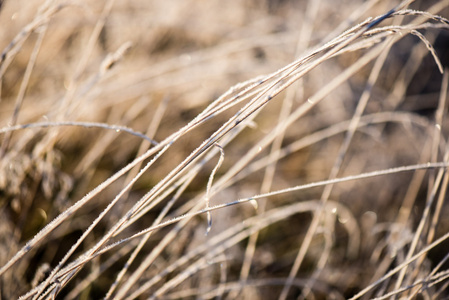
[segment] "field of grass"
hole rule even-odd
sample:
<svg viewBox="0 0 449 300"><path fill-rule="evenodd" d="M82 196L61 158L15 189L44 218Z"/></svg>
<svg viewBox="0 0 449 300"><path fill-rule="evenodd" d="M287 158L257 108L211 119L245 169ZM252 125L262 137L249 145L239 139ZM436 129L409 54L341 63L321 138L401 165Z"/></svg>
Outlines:
<svg viewBox="0 0 449 300"><path fill-rule="evenodd" d="M449 0L226 0L72 0L0 0L0 299L426 299L449 299L449 207L446 194L449 179L448 98L449 72Z"/></svg>

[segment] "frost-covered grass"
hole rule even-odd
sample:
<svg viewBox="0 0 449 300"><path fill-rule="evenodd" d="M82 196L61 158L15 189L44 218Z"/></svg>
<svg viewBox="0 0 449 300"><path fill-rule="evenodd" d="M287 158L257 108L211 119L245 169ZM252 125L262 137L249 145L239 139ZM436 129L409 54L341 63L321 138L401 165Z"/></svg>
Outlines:
<svg viewBox="0 0 449 300"><path fill-rule="evenodd" d="M448 268L449 208L445 202L449 162L447 106L449 41L449 1L358 1L331 0L287 1L194 0L176 1L108 0L101 1L5 0L0 12L0 218L0 299L210 299L328 299L447 298Z"/></svg>

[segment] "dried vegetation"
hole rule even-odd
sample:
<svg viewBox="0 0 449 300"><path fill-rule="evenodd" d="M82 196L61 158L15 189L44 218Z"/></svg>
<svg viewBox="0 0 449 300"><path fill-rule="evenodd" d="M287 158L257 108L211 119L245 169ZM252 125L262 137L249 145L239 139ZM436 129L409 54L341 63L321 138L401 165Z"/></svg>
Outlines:
<svg viewBox="0 0 449 300"><path fill-rule="evenodd" d="M449 1L319 0L144 1L140 0L65 1L53 0L5 0L0 13L0 299L286 299L383 299L394 297L409 299L441 299L447 296L449 227L446 194L449 162L447 96L449 77Z"/></svg>

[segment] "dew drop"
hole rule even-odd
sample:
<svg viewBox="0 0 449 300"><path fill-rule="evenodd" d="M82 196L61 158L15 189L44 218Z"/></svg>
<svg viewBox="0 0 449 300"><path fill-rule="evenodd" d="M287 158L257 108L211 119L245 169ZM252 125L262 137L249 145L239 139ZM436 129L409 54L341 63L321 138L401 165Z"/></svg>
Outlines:
<svg viewBox="0 0 449 300"><path fill-rule="evenodd" d="M342 224L345 224L349 221L348 218L338 217L338 221Z"/></svg>

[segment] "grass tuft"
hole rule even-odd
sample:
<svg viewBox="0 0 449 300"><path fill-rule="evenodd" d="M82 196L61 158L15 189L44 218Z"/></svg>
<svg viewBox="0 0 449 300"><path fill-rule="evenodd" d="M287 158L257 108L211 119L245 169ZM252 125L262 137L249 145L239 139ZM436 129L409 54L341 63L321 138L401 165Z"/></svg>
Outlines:
<svg viewBox="0 0 449 300"><path fill-rule="evenodd" d="M445 217L449 211L446 201L449 161L447 105L448 96L449 0L294 1L157 1L117 0L70 2L56 0L0 1L0 209L0 299L340 299L447 298L449 225Z"/></svg>

